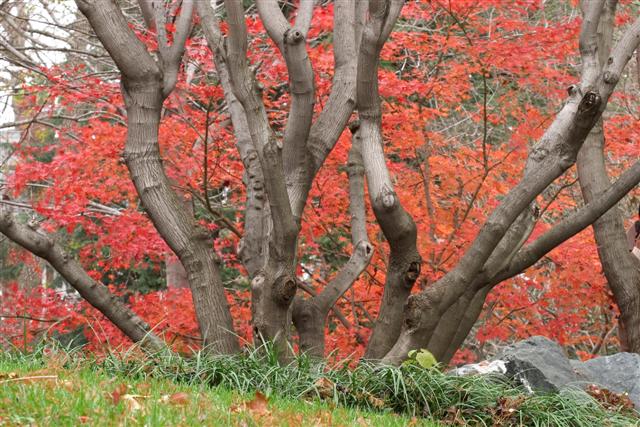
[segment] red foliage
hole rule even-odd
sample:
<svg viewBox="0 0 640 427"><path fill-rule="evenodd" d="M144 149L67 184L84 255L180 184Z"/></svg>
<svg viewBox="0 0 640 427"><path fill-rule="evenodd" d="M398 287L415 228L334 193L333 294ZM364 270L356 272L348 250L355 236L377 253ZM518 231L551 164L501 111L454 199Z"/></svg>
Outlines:
<svg viewBox="0 0 640 427"><path fill-rule="evenodd" d="M3 308L0 312L0 336L3 340L0 347L30 348L38 339L56 332L67 333L81 326L89 343L85 349L97 354L116 349L123 349L131 346L131 341L105 317L83 300L77 301L56 290L38 287L27 292L14 283L2 287ZM170 289L146 294L130 295L129 302L132 309L149 323L155 333L163 337L175 351L186 353L196 350L200 347L199 331L189 289ZM236 330L247 343L251 338L251 330L245 320L250 316L249 309L246 303L249 299L247 293L237 293L228 297L233 317L237 319ZM124 295L127 293L112 289L115 293Z"/></svg>
<svg viewBox="0 0 640 427"><path fill-rule="evenodd" d="M78 311L78 304L64 300L56 290L39 287L29 290L23 290L15 283L11 283L0 288L0 298L2 298L2 305L0 312L0 348L13 347L21 349L27 348L33 342L36 337L55 332L66 332L87 322Z"/></svg>
<svg viewBox="0 0 640 427"><path fill-rule="evenodd" d="M562 101L567 86L577 80L571 64L576 59L579 22L572 3L559 2L556 9L544 10L545 4L537 0L499 1L407 1L400 26L384 49L379 83L383 102L385 147L399 196L419 227L419 249L425 261L418 287L428 286L454 265L496 203L520 177L529 144L539 137ZM66 123L56 134L38 125L29 142L17 148L18 162L10 183L14 197L29 195L49 231L82 232L86 243L77 254L96 278L113 269L124 269L162 260L169 251L142 210L121 157L126 130L118 81L95 74L84 66L63 64L44 70L47 77L24 85L23 113L74 114L81 106L92 112L82 121ZM490 296L472 347L459 352L456 361L470 360L488 350L487 344L538 334L550 336L585 356L604 336L612 346L616 338L606 332L615 325L615 310L600 268L591 233L586 231L548 255L543 262L499 286ZM242 230L244 194L241 164L226 113L221 109L222 89L211 83L215 70L205 41L193 38L187 45L187 60L196 66L195 78L188 84L182 72L176 91L167 101L159 140L168 175L182 188L202 198L203 183L215 190L227 184L230 190L225 202L236 228ZM300 243L300 257L315 256L305 263L308 284L321 287L336 271L327 264L327 241L341 260L350 254L347 178L344 170L349 146L346 134L338 143L315 182L304 215ZM372 218L368 232L377 249L369 269L338 305L354 327L348 331L332 315L329 319L327 349L340 357L361 355L382 293L387 249ZM92 349L123 345L127 340L107 321L84 303L67 305L50 290L19 291L14 285L4 288L11 303L2 306L9 313L64 320L54 326L62 330L88 321ZM180 288L130 297L131 307L182 352L197 346L198 332L189 292ZM285 123L290 98L281 83L287 81L285 63L264 34L259 20L249 17L252 62L261 61L258 76L265 88L264 97L274 128L279 131ZM310 34L310 55L317 78L317 110L325 104L330 90L333 64L330 36L333 5L318 7ZM629 144L640 125L629 113L612 109L606 125L607 144L615 175L640 154L639 144ZM568 185L561 192L540 197L540 206L549 206L532 239L576 206L577 188ZM250 340L249 293L242 286L228 293L238 334ZM234 254L238 238L222 229L214 246L229 267L243 271ZM28 341L42 323L5 318L0 325L15 345L24 345L20 327L26 325ZM208 158L198 138L204 131L207 104L213 106ZM637 93L628 91L611 101L638 113ZM91 208L91 201L119 208L120 214L114 217ZM156 48L143 31L138 32L151 51ZM557 188L574 181L570 171ZM31 183L47 185L43 190L28 190ZM209 175L203 176L205 161Z"/></svg>

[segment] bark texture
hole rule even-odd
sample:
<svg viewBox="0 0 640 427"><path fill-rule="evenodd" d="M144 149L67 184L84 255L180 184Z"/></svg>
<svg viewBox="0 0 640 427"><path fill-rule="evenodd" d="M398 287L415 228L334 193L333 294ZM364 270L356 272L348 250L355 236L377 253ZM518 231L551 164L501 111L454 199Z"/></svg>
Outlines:
<svg viewBox="0 0 640 427"><path fill-rule="evenodd" d="M628 351L640 353L640 260L629 251L626 239L626 233L620 210L615 206L594 222L593 226L597 248L606 279L620 310L619 324L625 334L621 336L621 345ZM604 156L604 138L601 122L589 136L578 157L578 168L580 185L585 202L590 202L597 199L611 184L605 167Z"/></svg>
<svg viewBox="0 0 640 427"><path fill-rule="evenodd" d="M403 1L380 2L372 0L369 4L368 20L364 26L358 61L357 76L357 106L360 119L359 135L362 140L364 165L371 204L377 220L390 246L390 251L383 296L378 316L364 356L367 359L380 359L390 350L398 336L401 328L405 303L420 272L422 260L416 248L417 234L416 226L412 218L403 207L395 191L391 177L386 165L381 127L382 116L378 88L378 66L380 52L392 29L400 13Z"/></svg>
<svg viewBox="0 0 640 427"><path fill-rule="evenodd" d="M242 7L236 2L225 2L230 29L227 46L222 45L217 21L210 5L205 3L198 4L198 9L203 19L210 47L221 64L219 71L227 66L233 94L225 94L228 101L233 97L239 101L245 114L246 124L254 148L246 159L261 167L256 173L249 172L249 179L256 177L263 179L267 203L254 216L248 217L260 232L254 232L242 241L241 255L252 277L252 298L254 335L277 341L275 345L284 352L288 351L290 305L297 286L294 274L299 223L313 179L343 130L353 110L355 93L356 46L361 22L366 11L361 2L337 0L335 18L336 32L334 85L328 102L316 122L312 123L315 92L313 71L306 50L306 37L312 17L314 2L309 0L301 1L294 25L290 25L274 0L261 0L256 3L258 11L268 33L284 57L289 73L289 86L292 102L283 140L278 141L270 127L255 79L246 59L246 32ZM260 205L255 195L248 190L247 207ZM263 264L257 266L252 260L261 259ZM312 147L318 150L314 157Z"/></svg>
<svg viewBox="0 0 640 427"><path fill-rule="evenodd" d="M297 289L294 267L296 245L299 226L293 215L286 183L282 155L282 142L278 141L269 123L264 105L253 74L249 68L247 58L247 32L244 19L244 11L240 3L230 0L225 2L228 17L229 35L227 46L227 60L234 94L243 106L252 142L260 164L265 183L266 194L271 212L272 230L268 244L268 252L265 265L255 276L252 281L252 313L254 337L274 342L275 347L283 357L287 357L290 350L289 341L291 317L289 309ZM281 44L296 45L304 42L304 36L287 39L280 27L282 32L272 36L277 43L282 37ZM264 13L275 13L271 17L284 26L279 18L282 12L267 1L258 8ZM266 28L271 28L271 24L265 23Z"/></svg>
<svg viewBox="0 0 640 427"><path fill-rule="evenodd" d="M620 310L619 327L621 345L625 350L640 353L640 261L629 251L626 241L626 233L620 210L615 206L592 224L598 252L607 281ZM605 147L605 139L602 118L588 136L578 155L577 166L581 191L585 202L590 203L601 195L611 184L606 168L604 151ZM615 13L617 0L606 0L598 31L598 70L602 69L610 52L613 35Z"/></svg>
<svg viewBox="0 0 640 427"><path fill-rule="evenodd" d="M439 360L445 363L449 361L457 349L463 342L480 314L485 298L496 283L500 283L493 280L484 280L479 290L475 291L477 283L464 293L460 300L455 303L440 320L437 328L429 343L429 347ZM583 87L588 87L589 83L601 78L605 83L611 77L601 73L602 67L598 65L598 54L600 64L604 64L610 51L611 35L616 2L611 0L604 2L591 2L583 4L585 23L582 30L580 50L583 62L582 77ZM510 253L511 260L525 241L522 241L513 251L497 248L492 257L506 256ZM525 172L525 178L530 171L540 168L540 159L530 155ZM589 135L578 157L578 167L580 171L580 157L585 150L589 150L590 141L598 131L598 123ZM489 262L483 267L483 271L494 272L493 275L502 270ZM522 227L523 220L532 227L534 219L532 215L528 220L522 218L511 227ZM633 307L634 302L629 293L620 291L623 298ZM607 176L606 181L601 181L600 191L607 189L610 183ZM453 331L450 341L442 337ZM570 95L579 88L573 87L569 89ZM619 266L618 275L624 270L624 266ZM445 341L449 341L448 349L444 349ZM588 170L598 170L597 164ZM580 182L585 181L581 175ZM604 171L604 162L601 169ZM605 220L604 216L599 222Z"/></svg>
<svg viewBox="0 0 640 427"><path fill-rule="evenodd" d="M254 337L272 342L284 360L290 353L290 325L294 323L300 337L300 349L320 358L324 352L324 331L327 314L368 265L373 249L367 237L365 220L364 175L374 215L390 247L383 298L365 357L398 365L412 349L428 347L441 362L449 360L472 328L492 287L521 272L556 246L593 223L605 272L619 304L632 348L640 351L639 262L627 251L620 216L615 210L601 216L640 181L640 165L636 163L611 185L604 166L604 140L598 123L621 74L640 41L640 19L631 25L613 49L609 50L616 0L584 1L580 39L581 81L569 88L568 98L540 140L531 148L521 180L503 198L457 264L432 286L410 295L423 263L417 250L417 226L400 202L385 157L377 73L380 53L402 10L403 0L334 0L334 78L330 97L314 122L315 77L307 50L307 36L314 12L314 0L300 0L293 23L284 15L277 0L256 0L255 4L266 31L279 50L287 67L291 106L282 138L272 129L256 78L247 56L247 32L242 1L224 0L228 30L224 37L210 1L182 0L179 7L152 0L138 0L144 22L157 35L158 52L152 56L134 34L115 0L75 0L122 74L122 88L128 119L128 131L124 159L146 212L186 271L205 344L213 353L229 353L239 350L210 234L198 226L164 172L158 144L158 131L166 97L174 90L187 38L193 27L193 10L197 9L219 76L245 171L243 180L247 190L244 233L237 251L251 279ZM296 278L298 235L312 182L349 121L356 107L358 112L348 164L353 253L350 259L322 291L307 298L296 297L298 287L310 290ZM93 304L125 328L133 339L144 342L148 327L99 290L77 264L67 261L61 249L34 231L23 230L9 217L1 216L3 231L71 278ZM526 245L537 218L536 198L577 161L586 204L536 240ZM176 27L172 38L166 33L168 16ZM428 185L429 172L423 174Z"/></svg>

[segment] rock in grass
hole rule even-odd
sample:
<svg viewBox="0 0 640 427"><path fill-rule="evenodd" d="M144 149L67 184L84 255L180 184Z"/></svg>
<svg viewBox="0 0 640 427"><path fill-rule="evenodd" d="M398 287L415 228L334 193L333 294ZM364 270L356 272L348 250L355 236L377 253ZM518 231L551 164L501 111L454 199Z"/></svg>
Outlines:
<svg viewBox="0 0 640 427"><path fill-rule="evenodd" d="M518 381L529 391L557 392L564 386L577 380L576 374L562 348L556 343L543 336L535 336L525 340L521 341L505 348L494 360L503 360L506 365L506 375Z"/></svg>
<svg viewBox="0 0 640 427"><path fill-rule="evenodd" d="M626 393L637 409L640 409L640 355L633 353L619 353L609 356L605 356L592 359L584 362L572 360L571 364L577 375L577 381L571 385L578 385L582 387L586 387L590 384L595 384L605 389L620 393Z"/></svg>
<svg viewBox="0 0 640 427"><path fill-rule="evenodd" d="M492 361L484 361L477 363L464 365L451 370L447 373L453 375L461 376L476 375L497 374L504 375L507 371L505 362L501 360L496 360Z"/></svg>

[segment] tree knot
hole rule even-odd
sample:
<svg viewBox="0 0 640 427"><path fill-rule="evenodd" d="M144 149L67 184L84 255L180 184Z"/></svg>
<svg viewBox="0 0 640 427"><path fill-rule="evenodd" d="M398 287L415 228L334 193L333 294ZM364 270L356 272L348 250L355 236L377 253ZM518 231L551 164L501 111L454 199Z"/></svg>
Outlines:
<svg viewBox="0 0 640 427"><path fill-rule="evenodd" d="M295 278L288 274L286 274L278 277L275 284L275 293L276 301L280 304L285 307L289 306L293 299L296 293L297 287Z"/></svg>
<svg viewBox="0 0 640 427"><path fill-rule="evenodd" d="M361 240L357 245L356 250L361 257L368 260L372 256L373 252L373 247L368 241L364 240Z"/></svg>
<svg viewBox="0 0 640 427"><path fill-rule="evenodd" d="M265 282L265 277L263 273L260 273L255 276L251 282L252 291L255 292L261 291L263 287Z"/></svg>
<svg viewBox="0 0 640 427"><path fill-rule="evenodd" d="M405 313L405 324L409 330L415 329L419 324L422 310L424 309L424 301L422 301L421 294L416 294L410 296L407 300Z"/></svg>
<svg viewBox="0 0 640 427"><path fill-rule="evenodd" d="M567 87L567 92L569 96L573 96L580 93L581 91L579 86L575 84L571 84L571 85Z"/></svg>
<svg viewBox="0 0 640 427"><path fill-rule="evenodd" d="M3 227L10 227L13 223L13 217L11 213L8 209L0 209L0 225Z"/></svg>
<svg viewBox="0 0 640 427"><path fill-rule="evenodd" d="M360 120L356 119L349 123L348 127L352 135L356 133L359 130L360 126Z"/></svg>
<svg viewBox="0 0 640 427"><path fill-rule="evenodd" d="M397 202L397 196L393 189L389 185L385 184L378 195L377 200L382 206L386 210L391 210L396 206Z"/></svg>
<svg viewBox="0 0 640 427"><path fill-rule="evenodd" d="M583 116L589 115L590 116L595 115L599 108L601 103L601 98L599 94L593 91L588 91L584 96L581 101L578 107L578 115Z"/></svg>
<svg viewBox="0 0 640 427"><path fill-rule="evenodd" d="M412 287L415 282L420 275L421 267L421 261L415 261L411 262L409 266L405 272L404 278L404 282L407 287Z"/></svg>
<svg viewBox="0 0 640 427"><path fill-rule="evenodd" d="M606 71L603 76L603 79L605 83L610 84L612 85L617 83L619 79L619 75L610 71Z"/></svg>
<svg viewBox="0 0 640 427"><path fill-rule="evenodd" d="M303 41L305 37L301 30L295 29L288 29L284 32L283 37L284 43L290 45L295 45Z"/></svg>

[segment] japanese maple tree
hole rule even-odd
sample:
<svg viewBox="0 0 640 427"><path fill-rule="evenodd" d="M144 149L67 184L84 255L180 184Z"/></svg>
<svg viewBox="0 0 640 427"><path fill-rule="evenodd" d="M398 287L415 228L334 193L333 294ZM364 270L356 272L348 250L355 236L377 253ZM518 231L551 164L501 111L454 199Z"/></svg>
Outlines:
<svg viewBox="0 0 640 427"><path fill-rule="evenodd" d="M477 333L479 342L553 330L558 340L580 346L579 338L598 336L614 322L606 282L611 287L625 326L624 340L632 351L640 351L639 262L624 249L624 226L619 212L610 209L639 183L638 147L631 138L638 122L630 117L637 109L634 90L613 93L639 40L640 22L631 20L635 7L608 0L583 2L583 20L567 17L576 5L562 2L545 10L539 1L408 2L389 0L278 3L273 0L215 2L141 0L132 4L76 0L92 32L70 32L70 37L98 37L77 43L65 64L36 68L22 86L21 105L31 139L15 148L18 161L8 186L17 199L39 184L29 203L45 222L24 224L7 209L0 220L0 232L48 263L129 338L158 349L165 342L153 332L167 330L189 343L199 329L205 348L213 353L237 352L240 337L272 341L284 359L289 355L293 324L300 350L320 357L334 349L397 364L414 348L428 348L438 360L449 361L471 331L488 299L486 318ZM128 307L104 285L115 281L119 270L161 261L170 252L176 255L186 273L191 290L131 297ZM593 274L599 258L586 232L554 249L593 223L607 282ZM81 229L85 245L73 251L65 247ZM183 304L190 294L196 313L168 311ZM611 184L605 168L606 154L618 179ZM575 161L585 204L580 206L574 170ZM42 143L50 129L54 143ZM591 318L601 312L606 324Z"/></svg>

